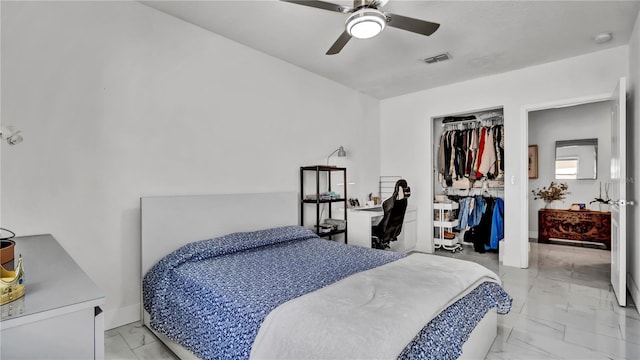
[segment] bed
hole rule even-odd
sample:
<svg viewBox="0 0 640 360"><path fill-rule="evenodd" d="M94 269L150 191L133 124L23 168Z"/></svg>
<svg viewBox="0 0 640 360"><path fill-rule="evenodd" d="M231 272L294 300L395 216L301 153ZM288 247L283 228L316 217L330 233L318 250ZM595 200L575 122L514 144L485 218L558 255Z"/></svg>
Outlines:
<svg viewBox="0 0 640 360"><path fill-rule="evenodd" d="M298 214L297 193L263 193L141 198L141 218L143 293L143 323L180 358L431 358L484 358L496 336L497 312L506 313L510 307L510 298L501 288L497 276L482 266L468 262L425 254L403 254L340 244L319 238L310 231L295 225Z"/></svg>

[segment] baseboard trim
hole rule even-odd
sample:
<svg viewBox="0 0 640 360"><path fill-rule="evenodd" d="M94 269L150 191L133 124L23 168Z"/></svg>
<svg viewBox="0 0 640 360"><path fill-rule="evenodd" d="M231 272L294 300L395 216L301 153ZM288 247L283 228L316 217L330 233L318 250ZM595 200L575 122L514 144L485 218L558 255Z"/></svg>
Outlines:
<svg viewBox="0 0 640 360"><path fill-rule="evenodd" d="M105 309L105 330L113 329L114 328L141 320L141 306L139 302L135 304L131 305L114 309Z"/></svg>
<svg viewBox="0 0 640 360"><path fill-rule="evenodd" d="M531 238L537 239L538 237L538 231L529 231L528 233L528 237Z"/></svg>
<svg viewBox="0 0 640 360"><path fill-rule="evenodd" d="M640 289L636 283L635 282L631 274L632 273L627 273L627 287L633 300L635 304L640 304ZM635 307L638 312L640 315L640 307Z"/></svg>

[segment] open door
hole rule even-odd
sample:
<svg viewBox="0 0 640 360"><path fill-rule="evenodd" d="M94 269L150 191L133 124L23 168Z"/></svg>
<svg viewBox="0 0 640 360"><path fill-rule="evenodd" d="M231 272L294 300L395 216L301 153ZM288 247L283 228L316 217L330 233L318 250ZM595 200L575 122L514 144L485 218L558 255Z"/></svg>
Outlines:
<svg viewBox="0 0 640 360"><path fill-rule="evenodd" d="M611 161L611 197L612 201L611 212L611 283L618 302L620 306L626 306L626 209L626 140L625 136L626 128L626 78L621 78L612 96Z"/></svg>

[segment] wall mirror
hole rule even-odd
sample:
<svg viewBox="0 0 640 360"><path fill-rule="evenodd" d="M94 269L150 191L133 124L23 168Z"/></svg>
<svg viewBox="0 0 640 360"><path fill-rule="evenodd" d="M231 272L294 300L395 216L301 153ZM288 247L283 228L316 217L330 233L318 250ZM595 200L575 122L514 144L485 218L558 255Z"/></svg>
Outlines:
<svg viewBox="0 0 640 360"><path fill-rule="evenodd" d="M556 141L555 158L555 179L597 179L597 146L598 141L595 139L583 139Z"/></svg>

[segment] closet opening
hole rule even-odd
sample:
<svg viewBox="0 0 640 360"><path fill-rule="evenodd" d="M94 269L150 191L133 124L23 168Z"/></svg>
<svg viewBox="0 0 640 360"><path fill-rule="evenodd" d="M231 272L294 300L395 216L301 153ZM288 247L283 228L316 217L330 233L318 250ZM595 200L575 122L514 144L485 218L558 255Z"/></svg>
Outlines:
<svg viewBox="0 0 640 360"><path fill-rule="evenodd" d="M501 259L500 252L504 238L504 114L502 106L488 109L432 118L433 152L433 215L432 224L434 253L439 255L470 258L494 268Z"/></svg>

